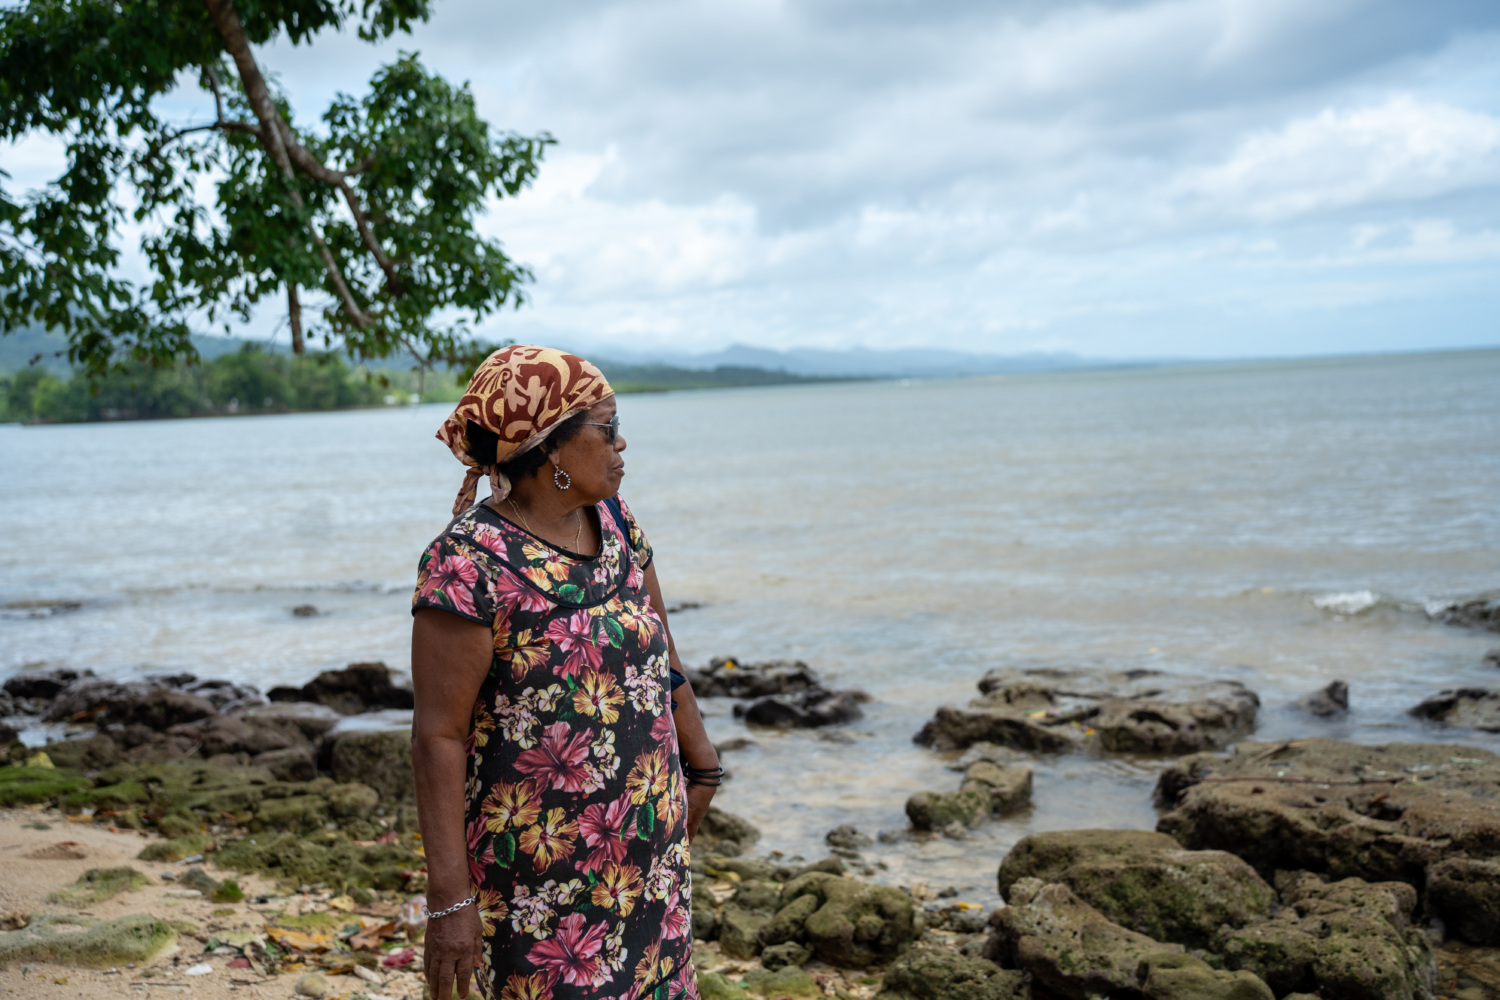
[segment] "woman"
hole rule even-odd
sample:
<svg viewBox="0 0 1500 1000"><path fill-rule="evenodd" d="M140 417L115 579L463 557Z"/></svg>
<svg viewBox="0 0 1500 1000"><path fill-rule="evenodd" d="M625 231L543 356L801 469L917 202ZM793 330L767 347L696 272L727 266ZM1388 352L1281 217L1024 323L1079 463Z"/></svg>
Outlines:
<svg viewBox="0 0 1500 1000"><path fill-rule="evenodd" d="M692 968L688 845L722 775L689 685L682 681L649 544L617 492L625 467L614 394L598 369L576 355L519 344L494 353L482 364L438 436L468 468L449 526L422 555L414 603L412 666L416 700L412 757L429 875L425 968L433 998L466 997L473 967L483 994L513 1000L697 1000ZM489 474L491 497L472 503L479 475Z"/></svg>

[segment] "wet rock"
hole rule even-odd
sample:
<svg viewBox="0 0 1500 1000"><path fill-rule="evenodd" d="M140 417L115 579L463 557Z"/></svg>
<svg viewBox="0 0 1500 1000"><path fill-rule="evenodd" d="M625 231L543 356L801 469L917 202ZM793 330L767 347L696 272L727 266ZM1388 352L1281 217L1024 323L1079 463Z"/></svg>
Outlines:
<svg viewBox="0 0 1500 1000"><path fill-rule="evenodd" d="M168 688L148 689L135 688L117 701L111 702L100 715L101 722L127 725L138 724L157 730L168 730L174 726L196 721L216 714L215 705L200 696Z"/></svg>
<svg viewBox="0 0 1500 1000"><path fill-rule="evenodd" d="M733 657L712 659L704 671L687 671L696 697L724 696L741 699L754 699L777 695L799 695L819 685L818 677L804 662L785 660L756 663L744 663Z"/></svg>
<svg viewBox="0 0 1500 1000"><path fill-rule="evenodd" d="M233 713L243 718L249 723L277 729L295 742L316 742L332 730L343 717L332 709L320 704L309 702L285 702L247 708Z"/></svg>
<svg viewBox="0 0 1500 1000"><path fill-rule="evenodd" d="M316 767L311 747L289 747L259 754L251 759L251 765L265 768L278 780L291 782L312 781L316 776Z"/></svg>
<svg viewBox="0 0 1500 1000"><path fill-rule="evenodd" d="M728 956L741 959L755 958L762 946L759 932L772 921L772 916L767 913L748 910L732 904L724 907L720 921L718 938L721 951Z"/></svg>
<svg viewBox="0 0 1500 1000"><path fill-rule="evenodd" d="M942 830L956 824L963 829L977 827L988 817L990 810L988 787L975 782L968 782L957 791L951 792L920 791L910 796L905 805L905 811L913 828L921 831Z"/></svg>
<svg viewBox="0 0 1500 1000"><path fill-rule="evenodd" d="M1440 723L1446 726L1478 729L1489 732L1500 732L1500 690L1477 688L1461 688L1446 690L1425 700L1410 710L1411 715Z"/></svg>
<svg viewBox="0 0 1500 1000"><path fill-rule="evenodd" d="M1000 816L1013 812L1030 802L1033 785L1033 772L1031 767L1022 765L999 766L986 760L980 760L971 765L965 773L966 784L973 782L986 787L990 815Z"/></svg>
<svg viewBox="0 0 1500 1000"><path fill-rule="evenodd" d="M1207 963L1187 955L1163 954L1146 958L1138 972L1142 992L1148 1000L1275 1000L1272 991L1260 978L1245 970L1231 972L1211 968Z"/></svg>
<svg viewBox="0 0 1500 1000"><path fill-rule="evenodd" d="M111 767L119 761L121 754L120 749L112 738L105 735L49 743L45 749L49 757L56 766L81 771L91 771Z"/></svg>
<svg viewBox="0 0 1500 1000"><path fill-rule="evenodd" d="M774 970L790 966L802 967L812 956L811 950L796 942L790 941L784 943L763 948L760 957L762 966L767 969Z"/></svg>
<svg viewBox="0 0 1500 1000"><path fill-rule="evenodd" d="M14 698L37 699L48 700L54 698L71 685L83 679L96 677L91 670L54 669L46 672L28 671L13 675L6 680L3 686L4 692Z"/></svg>
<svg viewBox="0 0 1500 1000"><path fill-rule="evenodd" d="M1101 748L1115 752L1182 753L1224 745L1253 725L1259 703L1255 694L1234 681L1190 682L1151 669L1103 672L1053 668L991 670L979 683L982 695L964 710L943 706L915 737L917 742L943 749L960 749L981 741L1033 752L1060 752L1076 747L1092 728Z"/></svg>
<svg viewBox="0 0 1500 1000"><path fill-rule="evenodd" d="M695 849L734 857L741 854L759 839L760 831L747 820L711 805L700 824L698 835L694 842Z"/></svg>
<svg viewBox="0 0 1500 1000"><path fill-rule="evenodd" d="M814 686L796 697L778 696L763 697L748 705L735 705L734 714L750 725L777 728L810 728L848 723L862 718L863 714L853 691L830 691Z"/></svg>
<svg viewBox="0 0 1500 1000"><path fill-rule="evenodd" d="M352 664L343 670L325 671L299 689L283 687L274 688L266 694L271 702L307 701L325 705L344 715L353 715L386 708L411 709L415 705L411 689L393 686L389 668L382 662Z"/></svg>
<svg viewBox="0 0 1500 1000"><path fill-rule="evenodd" d="M969 957L938 949L921 949L912 951L894 961L885 972L880 992L876 994L875 1000L1030 1000L1029 977L1025 972L1002 969L992 961L978 957Z"/></svg>
<svg viewBox="0 0 1500 1000"><path fill-rule="evenodd" d="M180 686L183 691L203 697L215 706L216 710L225 713L266 704L266 700L256 688L248 685L238 685L226 680L216 679L195 680Z"/></svg>
<svg viewBox="0 0 1500 1000"><path fill-rule="evenodd" d="M1451 857L1490 858L1500 854L1500 799L1493 794L1500 781L1500 756L1476 747L1433 744L1395 744L1373 747L1315 738L1281 744L1239 743L1230 759L1219 762L1208 777L1181 790L1176 807L1161 817L1157 829L1174 837L1188 849L1224 849L1245 859L1266 877L1278 869L1315 871L1337 878L1357 877L1423 886L1428 868Z"/></svg>
<svg viewBox="0 0 1500 1000"><path fill-rule="evenodd" d="M1132 995L1138 988L1138 971L1147 959L1160 954L1181 952L1181 946L1164 944L1113 923L1063 884L1045 885L1038 879L1023 879L1012 885L1009 905L994 912L990 919L991 933L985 956L1005 967L1029 971L1037 984L1059 1000L1082 1000L1119 991L1121 995Z"/></svg>
<svg viewBox="0 0 1500 1000"><path fill-rule="evenodd" d="M358 782L375 789L386 805L415 803L415 783L412 761L410 729L381 731L355 731L336 736L332 752L332 775L339 782Z"/></svg>
<svg viewBox="0 0 1500 1000"><path fill-rule="evenodd" d="M1451 933L1465 942L1489 946L1500 946L1500 858L1485 861L1471 858L1449 858L1432 866L1427 873L1426 888L1428 910L1441 918Z"/></svg>
<svg viewBox="0 0 1500 1000"><path fill-rule="evenodd" d="M1234 855L1221 851L1188 851L1166 834L1135 830L1073 830L1029 835L1018 842L999 867L998 884L1001 895L1008 898L1014 884L1025 878L1063 884L1113 922L1153 938L1197 948L1206 947L1221 926L1239 927L1269 917L1276 900L1275 892L1252 867Z"/></svg>
<svg viewBox="0 0 1500 1000"><path fill-rule="evenodd" d="M55 695L44 711L43 717L46 721L95 720L112 704L130 699L139 690L143 689L145 685L128 685L89 677L80 679Z"/></svg>
<svg viewBox="0 0 1500 1000"><path fill-rule="evenodd" d="M1500 632L1500 597L1488 596L1467 601L1450 603L1431 615L1444 623L1459 626L1483 629Z"/></svg>
<svg viewBox="0 0 1500 1000"><path fill-rule="evenodd" d="M801 901L810 898L817 905L803 921L801 938L820 960L842 967L862 967L891 960L908 946L915 936L915 910L910 898L895 888L863 883L851 878L812 871L789 882L781 891L782 908L777 912L777 922L796 922L782 920L789 908L810 909L810 904Z"/></svg>
<svg viewBox="0 0 1500 1000"><path fill-rule="evenodd" d="M873 838L861 832L850 824L844 824L830 831L825 836L825 843L834 848L849 851L857 851L874 843Z"/></svg>
<svg viewBox="0 0 1500 1000"><path fill-rule="evenodd" d="M1326 885L1315 876L1305 874L1292 880L1283 889L1283 908L1274 919L1242 929L1226 929L1216 937L1214 948L1229 968L1253 971L1279 996L1294 991L1315 992L1326 1000L1420 1000L1431 996L1436 977L1436 964L1426 936L1408 922L1417 900L1415 889L1402 883L1369 883L1357 877Z"/></svg>
<svg viewBox="0 0 1500 1000"><path fill-rule="evenodd" d="M1487 666L1500 668L1500 648L1495 648L1486 652L1482 662Z"/></svg>
<svg viewBox="0 0 1500 1000"><path fill-rule="evenodd" d="M167 730L168 734L189 737L198 743L201 755L206 758L222 754L245 754L256 755L290 747L295 743L280 727L260 724L253 719L234 715L214 715L199 720L174 726Z"/></svg>
<svg viewBox="0 0 1500 1000"><path fill-rule="evenodd" d="M1334 680L1323 688L1299 700L1298 707L1314 715L1325 718L1337 716L1346 712L1348 708L1348 686L1344 681Z"/></svg>
<svg viewBox="0 0 1500 1000"><path fill-rule="evenodd" d="M807 972L795 965L788 965L774 971L762 968L749 970L743 979L749 992L773 1000L792 998L796 1000L823 1000L823 990Z"/></svg>

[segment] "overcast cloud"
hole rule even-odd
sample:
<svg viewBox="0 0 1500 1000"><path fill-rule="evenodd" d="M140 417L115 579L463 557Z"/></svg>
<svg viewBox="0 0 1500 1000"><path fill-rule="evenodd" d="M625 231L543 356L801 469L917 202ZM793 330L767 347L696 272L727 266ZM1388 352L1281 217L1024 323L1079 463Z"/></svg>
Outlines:
<svg viewBox="0 0 1500 1000"><path fill-rule="evenodd" d="M497 127L551 132L559 139L534 190L497 208L483 225L537 272L533 303L490 326L489 334L583 346L705 351L737 342L773 347L940 346L1002 352L1060 349L1105 356L1244 356L1500 344L1500 5L1491 0L1168 0L1164 2L944 2L940 0L714 0L518 5L476 0L438 0L433 21L380 51L345 36L263 52L304 114L318 110L333 89L360 90L376 64L410 48L450 78L471 80L484 113Z"/></svg>

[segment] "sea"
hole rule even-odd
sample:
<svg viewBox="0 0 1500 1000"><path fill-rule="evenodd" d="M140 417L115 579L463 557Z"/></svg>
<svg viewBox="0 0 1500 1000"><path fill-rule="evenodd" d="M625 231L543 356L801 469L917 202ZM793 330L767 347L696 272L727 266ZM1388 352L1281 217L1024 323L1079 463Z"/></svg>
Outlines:
<svg viewBox="0 0 1500 1000"><path fill-rule="evenodd" d="M1363 742L1446 741L1500 750L1500 734L1442 728L1407 715L1410 707L1447 687L1500 687L1500 671L1482 661L1500 634L1443 625L1432 614L1447 602L1500 591L1500 350L1172 366L942 380L867 381L626 396L619 401L628 470L622 490L651 539L683 661L802 659L831 685L869 693L863 720L830 731L748 731L722 698L704 701L711 737L751 741L723 756L730 773L717 802L763 829L756 851L818 859L828 830L847 823L878 840L862 852L878 880L958 889L961 899L993 904L995 866L1019 837L1035 831L1084 827L1151 828L1158 759L1085 753L1036 757L1032 807L955 839L903 839L905 799L916 790L956 788L953 759L911 741L939 705L963 705L991 667L1152 668L1192 678L1240 680L1261 697L1255 740L1324 736ZM0 674L63 665L121 678L182 671L270 688L361 660L409 669L409 602L418 554L446 523L463 470L433 435L448 408L434 405L330 413L59 426L0 426ZM1338 678L1351 689L1348 716L1322 721L1296 708L1296 699ZM32 729L25 738L38 744L59 733Z"/></svg>

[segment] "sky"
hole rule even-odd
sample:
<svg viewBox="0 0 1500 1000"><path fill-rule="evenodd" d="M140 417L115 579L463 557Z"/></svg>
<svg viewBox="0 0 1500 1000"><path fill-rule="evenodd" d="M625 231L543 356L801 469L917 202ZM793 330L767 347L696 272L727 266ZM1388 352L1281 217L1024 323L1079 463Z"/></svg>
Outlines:
<svg viewBox="0 0 1500 1000"><path fill-rule="evenodd" d="M350 33L260 50L301 116L314 118L335 90L359 92L377 66L408 49L454 81L470 80L482 113L495 127L557 137L533 190L496 205L481 225L537 274L529 305L486 326L489 336L631 351L706 352L737 343L774 348L942 348L1007 354L1048 350L1112 358L1279 356L1500 345L1500 5L1491 0L1098 0L787 0L630 0L520 5L481 0L435 0L433 18L409 36L371 47Z"/></svg>

